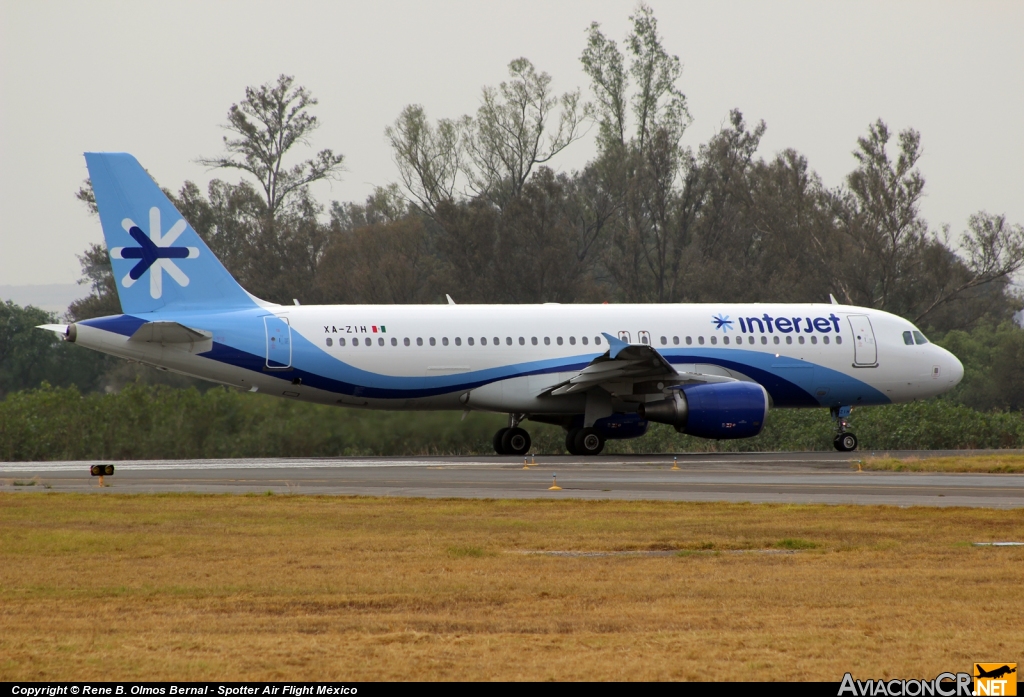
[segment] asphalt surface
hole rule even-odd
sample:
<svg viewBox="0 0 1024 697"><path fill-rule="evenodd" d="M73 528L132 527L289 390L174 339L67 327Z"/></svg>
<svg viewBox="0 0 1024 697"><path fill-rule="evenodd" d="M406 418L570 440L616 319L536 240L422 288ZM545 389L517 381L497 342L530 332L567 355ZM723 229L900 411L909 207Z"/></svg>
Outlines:
<svg viewBox="0 0 1024 697"><path fill-rule="evenodd" d="M116 475L104 477L104 487L88 473L91 462L0 463L0 491L23 493L53 491L108 493L259 493L486 498L603 499L772 502L918 506L960 506L1006 508L1024 506L1024 475L857 472L857 459L885 453L858 452L854 453L776 453L678 454L678 470L673 470L672 455L576 457L568 456L538 456L535 465L524 470L522 457L465 457L248 459L114 462ZM945 451L893 451L890 455L926 457L960 453ZM561 490L549 490L556 476Z"/></svg>

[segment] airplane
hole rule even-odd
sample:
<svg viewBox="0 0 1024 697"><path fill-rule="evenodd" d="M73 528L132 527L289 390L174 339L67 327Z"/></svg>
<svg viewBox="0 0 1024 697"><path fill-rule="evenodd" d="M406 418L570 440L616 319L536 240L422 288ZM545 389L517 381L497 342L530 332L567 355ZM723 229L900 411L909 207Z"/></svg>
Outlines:
<svg viewBox="0 0 1024 697"><path fill-rule="evenodd" d="M828 408L835 422L834 448L853 451L858 441L849 426L851 408L925 399L951 390L963 377L963 367L954 355L930 342L909 320L879 310L832 303L458 305L375 305L281 305L258 299L240 286L132 155L124 153L85 153L123 314L42 327L78 345L166 370L250 391L315 403L367 409L488 411L508 414L508 424L493 436L494 451L507 455L525 455L532 445L524 421L559 425L566 431L566 450L575 455L599 455L607 440L642 437L651 421L672 425L678 432L709 439L749 438L761 433L770 408Z"/></svg>
<svg viewBox="0 0 1024 697"><path fill-rule="evenodd" d="M988 678L999 679L1006 675L1016 672L1016 667L1012 668L1006 664L990 671L986 671L976 664L976 670L977 674L974 678Z"/></svg>

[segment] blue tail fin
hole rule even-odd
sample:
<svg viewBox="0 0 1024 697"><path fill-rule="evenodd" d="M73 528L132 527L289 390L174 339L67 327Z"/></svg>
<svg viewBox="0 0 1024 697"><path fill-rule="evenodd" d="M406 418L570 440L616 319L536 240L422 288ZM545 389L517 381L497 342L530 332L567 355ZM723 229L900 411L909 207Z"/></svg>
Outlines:
<svg viewBox="0 0 1024 697"><path fill-rule="evenodd" d="M86 160L122 308L124 313L143 313L161 310L233 307L251 307L257 302L234 279L133 156L125 153L85 153Z"/></svg>

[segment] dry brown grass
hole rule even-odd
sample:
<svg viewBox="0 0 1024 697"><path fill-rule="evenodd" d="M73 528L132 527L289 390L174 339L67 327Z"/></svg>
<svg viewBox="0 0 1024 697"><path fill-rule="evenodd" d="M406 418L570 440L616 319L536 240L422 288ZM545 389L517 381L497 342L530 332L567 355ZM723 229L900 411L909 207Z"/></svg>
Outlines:
<svg viewBox="0 0 1024 697"><path fill-rule="evenodd" d="M417 679L839 679L848 669L860 677L931 677L943 670L966 670L977 660L1017 661L1024 642L1021 548L972 547L971 541L1024 540L1024 510L1008 510L636 502L431 500L394 498L80 495L20 492L0 494L0 680ZM604 551L679 550L667 555L558 556L522 553L539 550ZM735 550L776 550L774 554L740 553Z"/></svg>
<svg viewBox="0 0 1024 697"><path fill-rule="evenodd" d="M889 457L879 458L868 458L862 461L861 466L866 470L890 471L928 472L993 473L1024 473L1024 455L1016 454L982 455L975 456L967 455L950 457L924 458L910 457L901 459Z"/></svg>

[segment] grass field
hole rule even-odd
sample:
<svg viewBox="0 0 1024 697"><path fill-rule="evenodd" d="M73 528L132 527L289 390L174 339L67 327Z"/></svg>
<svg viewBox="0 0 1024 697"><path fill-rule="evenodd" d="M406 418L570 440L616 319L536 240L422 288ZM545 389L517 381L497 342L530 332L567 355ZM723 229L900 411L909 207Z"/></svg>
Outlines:
<svg viewBox="0 0 1024 697"><path fill-rule="evenodd" d="M968 670L973 661L1021 661L1024 642L1023 548L972 547L971 542L1024 540L1024 510L1005 510L636 502L439 500L288 496L104 495L56 494L35 488L0 495L0 680L461 679L839 680L846 670L858 677L932 677L942 670Z"/></svg>
<svg viewBox="0 0 1024 697"><path fill-rule="evenodd" d="M953 457L923 458L912 457L900 459L888 457L884 458L866 458L860 464L864 470L890 471L927 472L996 473L1024 473L1024 455L1015 454L999 455L975 455L966 454Z"/></svg>

